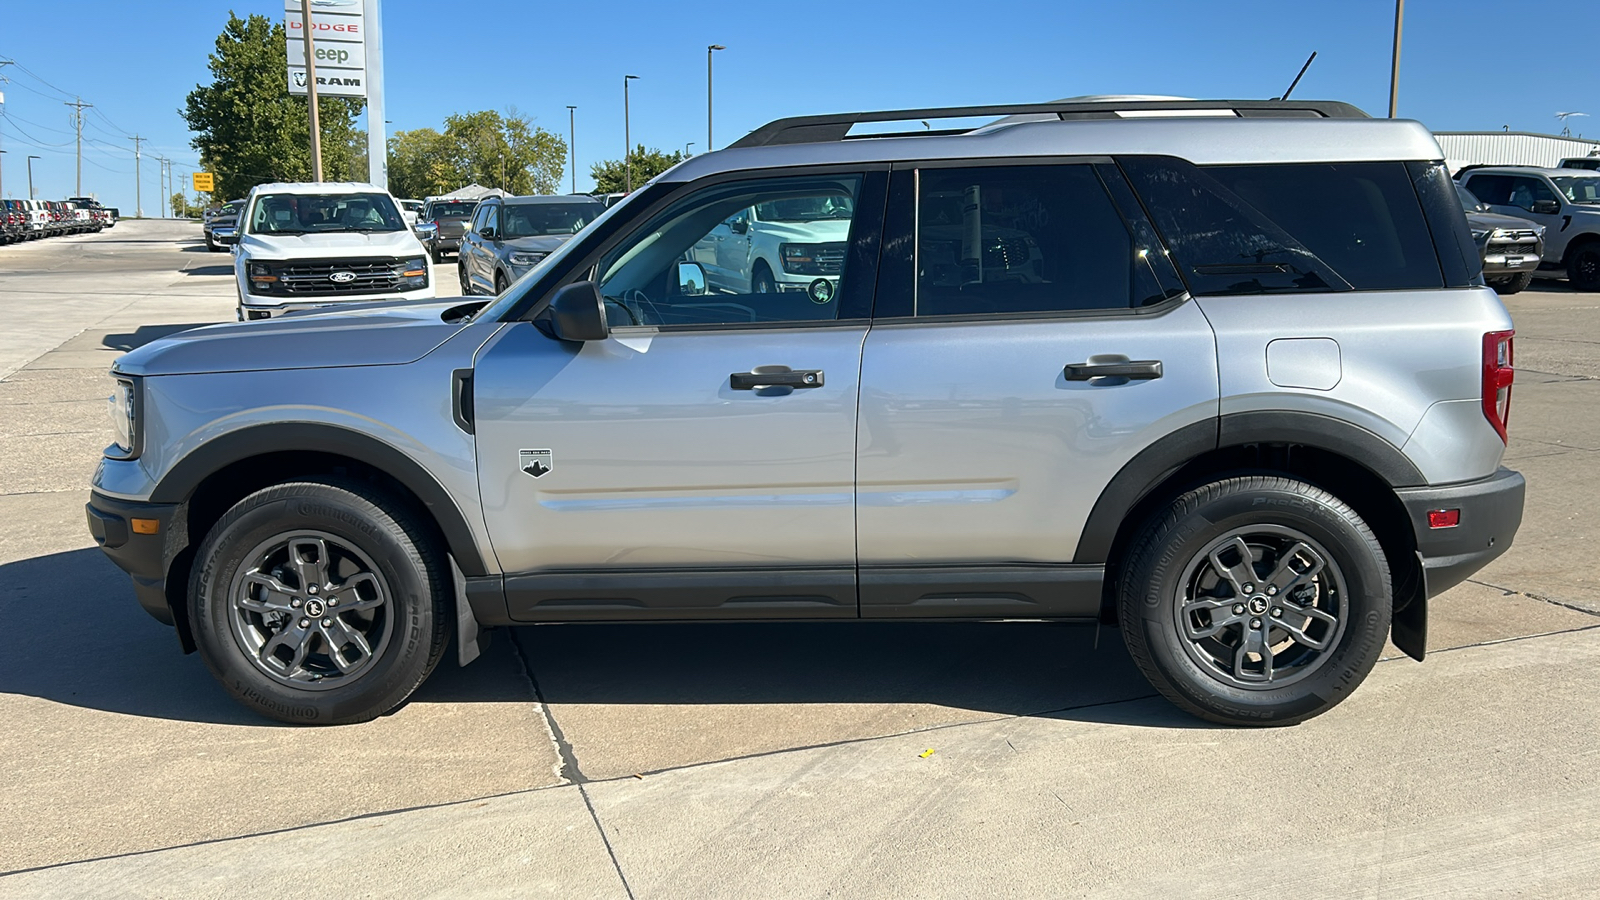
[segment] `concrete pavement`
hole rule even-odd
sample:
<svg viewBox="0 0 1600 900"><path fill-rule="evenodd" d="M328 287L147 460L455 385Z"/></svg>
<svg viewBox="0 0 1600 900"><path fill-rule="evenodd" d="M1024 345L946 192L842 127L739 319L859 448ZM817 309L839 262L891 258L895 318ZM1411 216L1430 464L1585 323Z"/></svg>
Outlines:
<svg viewBox="0 0 1600 900"><path fill-rule="evenodd" d="M1184 896L1266 891L1289 896L1582 896L1600 882L1600 788L1593 737L1600 722L1600 592L1590 568L1597 534L1586 509L1600 499L1600 298L1546 283L1509 300L1520 333L1508 463L1529 475L1529 507L1515 547L1477 578L1434 601L1426 664L1388 654L1349 702L1299 727L1256 732L1208 727L1152 697L1110 629L1050 624L555 626L501 634L485 659L464 670L443 666L412 703L373 724L305 730L263 722L234 705L164 629L137 609L125 578L93 548L81 522L88 475L104 442L105 369L119 352L177 326L233 317L227 255L203 253L197 225L127 222L104 234L0 249L0 517L0 784L0 897L347 895L625 897L864 896Z"/></svg>

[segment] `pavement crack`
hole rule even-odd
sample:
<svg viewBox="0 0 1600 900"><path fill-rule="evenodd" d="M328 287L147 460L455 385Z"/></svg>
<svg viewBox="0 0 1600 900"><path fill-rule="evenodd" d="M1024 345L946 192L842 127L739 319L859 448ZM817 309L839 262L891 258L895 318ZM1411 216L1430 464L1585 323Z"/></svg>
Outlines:
<svg viewBox="0 0 1600 900"><path fill-rule="evenodd" d="M581 797L595 825L618 877L629 899L634 900L635 896L617 857L608 835L594 807L585 785L577 785Z"/></svg>
<svg viewBox="0 0 1600 900"><path fill-rule="evenodd" d="M583 775L573 749L556 720L515 630L510 628L510 642L539 704L548 732L557 752L560 763L557 775L565 783L582 785L590 780Z"/></svg>
<svg viewBox="0 0 1600 900"><path fill-rule="evenodd" d="M1484 581L1468 578L1468 582L1501 591L1508 595L1519 596L1586 614L1591 616L1600 617L1600 612L1550 597L1509 588Z"/></svg>

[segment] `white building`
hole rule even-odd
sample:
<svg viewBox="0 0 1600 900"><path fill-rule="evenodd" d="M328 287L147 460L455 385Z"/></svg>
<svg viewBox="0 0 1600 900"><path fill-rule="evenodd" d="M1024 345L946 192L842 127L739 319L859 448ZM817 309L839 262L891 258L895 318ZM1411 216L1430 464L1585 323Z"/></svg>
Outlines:
<svg viewBox="0 0 1600 900"><path fill-rule="evenodd" d="M1499 131L1495 132L1439 132L1434 134L1445 154L1447 164L1452 174L1467 165L1526 165L1544 167L1556 167L1561 159L1600 155L1600 141L1532 133Z"/></svg>

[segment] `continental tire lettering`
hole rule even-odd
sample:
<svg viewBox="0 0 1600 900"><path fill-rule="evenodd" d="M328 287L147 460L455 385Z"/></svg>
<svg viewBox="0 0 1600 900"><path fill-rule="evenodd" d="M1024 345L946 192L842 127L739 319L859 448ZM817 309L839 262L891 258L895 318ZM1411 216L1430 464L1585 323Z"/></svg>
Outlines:
<svg viewBox="0 0 1600 900"><path fill-rule="evenodd" d="M302 502L295 511L300 515L310 517L318 516L335 520L347 525L364 534L373 535L378 532L377 527L368 521L348 511L332 507L319 505L307 502Z"/></svg>
<svg viewBox="0 0 1600 900"><path fill-rule="evenodd" d="M279 714L288 717L309 720L320 718L320 712L313 707L294 706L264 695L256 689L236 680L235 685L241 696L260 706L270 709Z"/></svg>

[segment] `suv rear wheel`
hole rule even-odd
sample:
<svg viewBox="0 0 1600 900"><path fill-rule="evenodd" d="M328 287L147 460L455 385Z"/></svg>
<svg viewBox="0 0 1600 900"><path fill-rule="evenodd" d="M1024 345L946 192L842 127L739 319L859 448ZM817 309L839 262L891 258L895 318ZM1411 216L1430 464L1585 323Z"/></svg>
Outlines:
<svg viewBox="0 0 1600 900"><path fill-rule="evenodd" d="M1251 475L1217 482L1184 494L1148 525L1135 543L1119 592L1119 614L1130 654L1152 684L1174 704L1202 718L1231 725L1282 725L1298 723L1328 710L1350 694L1374 666L1389 632L1392 591L1385 556L1371 530L1349 506L1324 490L1288 478Z"/></svg>
<svg viewBox="0 0 1600 900"><path fill-rule="evenodd" d="M267 717L294 724L342 724L370 720L398 706L420 685L441 658L449 634L450 580L444 560L414 524L413 513L366 485L349 480L293 482L261 490L240 501L213 527L200 548L190 585L190 614L199 651L207 666L235 699Z"/></svg>
<svg viewBox="0 0 1600 900"><path fill-rule="evenodd" d="M1600 241L1591 240L1573 249L1570 253L1567 266L1569 282L1574 289L1586 292L1600 291Z"/></svg>

